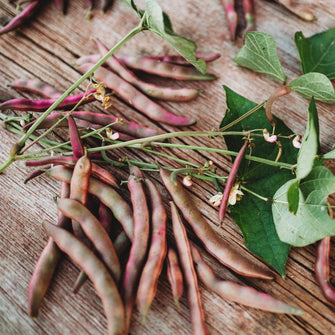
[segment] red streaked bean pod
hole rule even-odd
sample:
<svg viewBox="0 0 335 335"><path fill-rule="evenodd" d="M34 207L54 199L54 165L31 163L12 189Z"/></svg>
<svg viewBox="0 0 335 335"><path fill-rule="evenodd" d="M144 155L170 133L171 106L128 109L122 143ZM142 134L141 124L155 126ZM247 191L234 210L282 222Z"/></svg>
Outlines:
<svg viewBox="0 0 335 335"><path fill-rule="evenodd" d="M182 272L180 268L177 252L172 248L170 247L169 246L166 259L167 265L167 274L168 280L170 284L174 301L177 307L179 308L180 306L179 301L183 293L184 287L184 282Z"/></svg>
<svg viewBox="0 0 335 335"><path fill-rule="evenodd" d="M52 238L50 237L39 258L36 264L29 284L28 297L28 315L33 318L37 317L39 308L48 289L54 273L61 258L61 252ZM71 220L58 210L58 219L57 226L65 229L69 229L71 225ZM61 198L65 198L69 197L70 191L69 185L65 183L62 183L61 190Z"/></svg>
<svg viewBox="0 0 335 335"><path fill-rule="evenodd" d="M238 15L235 9L235 0L221 0L223 6L226 14L226 18L229 29L230 34L230 38L233 42L235 40L236 36L236 32L238 21Z"/></svg>
<svg viewBox="0 0 335 335"><path fill-rule="evenodd" d="M100 128L104 126L110 125L110 128L118 132L124 133L136 138L140 138L153 136L158 135L160 131L147 127L141 125L133 122L128 121L122 118L118 118L111 115L86 111L74 111L70 113L76 120L78 127L85 128ZM47 128L51 126L63 117L63 113L55 112L44 119L38 128ZM25 131L31 127L35 122L35 120L25 126L24 129ZM67 124L66 120L59 125L66 128ZM85 121L89 123L81 123L81 121Z"/></svg>
<svg viewBox="0 0 335 335"><path fill-rule="evenodd" d="M136 300L137 307L144 320L145 319L149 311L152 302L156 294L157 290L158 280L162 270L167 251L166 232L166 226L167 214L160 194L154 183L150 179L145 179L144 181L150 206L151 228L151 239L148 256L140 278Z"/></svg>
<svg viewBox="0 0 335 335"><path fill-rule="evenodd" d="M76 123L72 116L68 116L68 123L70 140L74 157L79 160L83 155L84 157L85 152L80 136Z"/></svg>
<svg viewBox="0 0 335 335"><path fill-rule="evenodd" d="M176 101L188 101L192 100L198 96L199 92L198 90L189 88L175 88L158 86L150 83L145 82L141 80L120 61L116 57L112 55L105 63L117 74L122 78L142 91L142 92L151 97L163 100ZM103 44L95 40L96 45L97 45L101 55L107 54L108 50Z"/></svg>
<svg viewBox="0 0 335 335"><path fill-rule="evenodd" d="M123 303L114 280L105 266L94 254L91 250L78 240L70 233L65 230L46 222L44 226L47 232L54 240L60 249L64 252L81 268L82 268L92 282L102 302L108 325L108 335L126 335L125 318Z"/></svg>
<svg viewBox="0 0 335 335"><path fill-rule="evenodd" d="M133 212L131 206L112 188L98 180L90 177L88 188L88 192L96 197L109 208L110 208L114 216L122 225L124 230L128 237L132 242L133 236L134 225ZM62 166L55 166L45 172L55 179L69 183L71 182L72 174L72 170Z"/></svg>
<svg viewBox="0 0 335 335"><path fill-rule="evenodd" d="M249 141L245 141L244 145L243 145L235 159L231 170L228 177L225 187L219 211L219 220L221 224L225 216L229 198L231 190L232 190L235 179L240 165L243 159L244 155L244 154L249 143Z"/></svg>
<svg viewBox="0 0 335 335"><path fill-rule="evenodd" d="M318 243L315 264L315 273L317 281L321 289L323 295L327 300L333 304L335 304L335 289L331 284L329 280L330 268L329 260L331 247L331 237L329 236L324 238Z"/></svg>
<svg viewBox="0 0 335 335"><path fill-rule="evenodd" d="M25 164L27 166L32 166L30 167L38 166L51 165L49 164L56 165L62 165L69 168L73 168L77 161L73 156L53 156L37 160L31 161L26 161ZM103 182L116 188L119 188L119 184L117 180L112 173L96 164L93 161L91 164L91 174ZM43 171L40 172L43 173Z"/></svg>
<svg viewBox="0 0 335 335"><path fill-rule="evenodd" d="M5 26L0 29L0 35L1 35L10 31L12 31L20 27L28 21L37 11L39 7L42 3L43 2L39 0L35 0L30 3L22 12L17 15Z"/></svg>
<svg viewBox="0 0 335 335"><path fill-rule="evenodd" d="M273 279L273 275L271 271L252 261L240 255L238 251L234 249L217 234L210 226L203 217L199 210L195 206L191 197L179 182L173 183L170 178L171 172L161 169L160 172L161 178L164 184L177 206L181 211L186 220L191 226L195 233L204 245L207 251L220 261L220 262L241 275L265 279Z"/></svg>
<svg viewBox="0 0 335 335"><path fill-rule="evenodd" d="M188 300L190 307L190 312L192 327L192 334L209 334L209 332L205 322L205 318L200 295L196 273L194 267L190 246L185 227L184 226L179 215L176 205L172 202L170 202L172 218L172 223L173 233L176 243L181 266L187 289Z"/></svg>
<svg viewBox="0 0 335 335"><path fill-rule="evenodd" d="M101 224L89 210L83 205L79 202L75 200L69 199L60 199L57 203L58 208L65 216L69 217L79 223L86 235L90 240L93 244L93 245L112 274L115 281L117 282L120 280L121 274L120 263L111 240L108 235L106 231Z"/></svg>
<svg viewBox="0 0 335 335"><path fill-rule="evenodd" d="M243 286L233 282L218 279L211 268L203 259L197 248L191 243L191 248L193 260L196 266L198 277L206 286L208 288L216 293L223 298L243 305L255 308L274 313L282 313L298 315L302 315L303 311L300 309L285 303L275 298L268 294L258 291L251 287Z"/></svg>
<svg viewBox="0 0 335 335"><path fill-rule="evenodd" d="M42 112L48 109L58 99L44 99L40 100L22 99L11 99L0 104L0 110L13 109L19 111L29 111ZM56 108L59 109L70 109L77 105L81 100L81 104L88 103L95 100L93 93L95 93L95 90L89 91L91 92L70 96L64 99Z"/></svg>
<svg viewBox="0 0 335 335"><path fill-rule="evenodd" d="M244 34L249 31L254 31L256 27L255 10L254 0L243 0L242 3L242 4L246 26L244 30Z"/></svg>
<svg viewBox="0 0 335 335"><path fill-rule="evenodd" d="M146 56L145 58L151 59L159 61L182 65L191 66L191 62L190 64L185 58L180 55L167 55L165 56ZM199 53L194 55L197 58L203 58L206 63L211 62L217 59L221 56L219 53Z"/></svg>
<svg viewBox="0 0 335 335"><path fill-rule="evenodd" d="M57 98L62 94L59 92L53 87L47 84L36 78L34 79L26 79L22 78L17 80L10 86L13 88L17 90L22 91L29 92L41 95L46 98Z"/></svg>
<svg viewBox="0 0 335 335"><path fill-rule="evenodd" d="M185 118L177 116L169 112L146 96L126 81L107 69L100 67L94 72L94 76L97 81L102 82L109 88L116 92L117 95L123 100L128 103L151 119L160 122L176 126L186 126L194 124L196 121L192 119ZM78 68L80 72L85 73L94 65L89 63L82 65Z"/></svg>
<svg viewBox="0 0 335 335"><path fill-rule="evenodd" d="M145 72L163 77L179 80L214 80L218 78L213 74L203 74L194 68L192 67L188 67L170 63L158 61L153 59L149 59L145 57L127 56L122 56L117 58L123 62L126 66L136 70L144 71Z"/></svg>
<svg viewBox="0 0 335 335"><path fill-rule="evenodd" d="M139 281L146 256L149 236L149 212L145 193L141 176L141 172L136 166L130 166L130 175L128 179L128 188L130 192L132 207L133 205L134 229L133 242L130 251L129 257L127 262L122 285L122 295L124 303L127 329L129 331L132 312L135 300Z"/></svg>
<svg viewBox="0 0 335 335"><path fill-rule="evenodd" d="M63 14L65 14L66 4L65 5L65 0L55 0L55 3L58 10Z"/></svg>

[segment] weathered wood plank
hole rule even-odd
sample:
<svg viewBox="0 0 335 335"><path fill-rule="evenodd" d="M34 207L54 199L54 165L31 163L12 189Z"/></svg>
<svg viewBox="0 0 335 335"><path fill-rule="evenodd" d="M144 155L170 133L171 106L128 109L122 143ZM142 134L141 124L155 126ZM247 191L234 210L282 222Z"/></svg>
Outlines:
<svg viewBox="0 0 335 335"><path fill-rule="evenodd" d="M47 240L47 236L41 228L42 221L56 222L56 209L52 199L59 193L59 183L44 177L23 186L23 181L28 171L22 162L17 162L8 168L0 178L0 235L0 334L105 334L106 322L101 304L90 283L86 283L81 292L76 296L71 295L71 288L80 270L65 257L46 296L37 320L30 320L26 313L28 284L36 261ZM97 38L109 47L113 45L137 24L137 17L120 1L115 1L112 9L104 16L96 9L90 22L85 19L87 5L85 1L71 1L66 16L58 15L53 1L45 4L36 18L23 29L0 37L0 91L15 97L31 95L17 92L9 86L15 79L21 77L38 78L51 84L63 91L81 75L72 65L78 56L97 52L91 38ZM280 84L274 80L241 68L234 64L233 59L242 44L241 38L235 43L230 42L224 14L220 1L205 0L183 1L171 0L167 2L159 1L171 18L177 33L196 41L201 52L220 52L222 57L207 67L220 78L213 82L195 82L183 83L157 78L150 78L152 82L180 87L185 86L204 89L203 93L194 101L187 103L160 103L175 114L195 117L199 122L190 129L203 130L217 128L225 112L225 95L221 85L226 85L255 102L260 102L266 99ZM321 294L313 273L315 246L292 250L287 265L287 278L278 277L272 282L246 278L236 275L209 256L204 256L220 277L255 287L303 309L305 313L302 317L280 316L262 312L226 301L200 286L208 325L211 334L271 334L283 332L287 334L330 334L334 328L334 308L329 306ZM294 33L300 29L307 36L332 27L335 10L331 0L319 2L303 1L313 9L319 20L309 23L301 21L277 4L263 0L255 0L259 31L267 32L274 36L278 47L278 55L290 81L302 73L293 39ZM189 310L186 297L182 297L179 311L174 305L166 275L162 274L158 291L146 324L142 324L140 317L135 309L131 327L131 334L190 334ZM208 204L207 199L216 192L212 184L204 182L195 182L190 191L194 200L195 206L199 207L211 226L226 240L248 257L253 258L244 246L241 232L229 217L222 228L217 227L217 211ZM274 113L280 117L296 132L303 134L306 122L308 102L294 94L278 100L274 106ZM159 54L171 53L172 49L153 34L146 32L137 36L118 51L118 55ZM334 132L334 106L318 103L322 149L329 149L335 141ZM200 164L211 158L222 173L227 173L231 165L229 159L216 154L196 153L177 149L161 151ZM165 131L174 131L175 127L158 125L114 97L111 113ZM4 161L11 146L19 138L0 129L0 162ZM119 150L116 155L153 162L152 156L140 152ZM7 1L0 1L0 16L15 15L14 6ZM187 138L180 142L192 145L209 145L211 140L206 138L197 139ZM160 184L157 174L151 174L156 181L167 205L169 200L167 193ZM103 109L96 103L86 108L94 111ZM160 162L174 166L180 166L161 157ZM126 172L116 172L119 179L126 179ZM77 92L82 91L87 87L85 82ZM121 192L126 198L129 192L125 189ZM190 239L199 242L191 232ZM60 131L58 136L65 136L65 132ZM223 144L218 141L213 141L218 146Z"/></svg>

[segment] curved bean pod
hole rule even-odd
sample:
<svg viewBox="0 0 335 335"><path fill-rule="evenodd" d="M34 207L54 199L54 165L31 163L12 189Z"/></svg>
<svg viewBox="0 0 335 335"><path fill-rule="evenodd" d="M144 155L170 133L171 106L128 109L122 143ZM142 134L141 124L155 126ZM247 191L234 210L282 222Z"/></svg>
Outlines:
<svg viewBox="0 0 335 335"><path fill-rule="evenodd" d="M231 190L232 190L235 179L240 165L243 159L244 155L244 154L249 143L249 141L245 141L244 145L243 145L235 159L231 170L228 177L223 194L222 200L219 211L219 220L221 224L225 216L229 198Z"/></svg>
<svg viewBox="0 0 335 335"><path fill-rule="evenodd" d="M136 301L137 307L144 319L145 319L149 311L152 302L156 294L157 290L158 280L162 270L167 251L166 232L166 226L167 214L160 194L154 183L148 179L145 179L145 186L150 203L151 223L151 241L147 260L143 269L140 279L138 288Z"/></svg>
<svg viewBox="0 0 335 335"><path fill-rule="evenodd" d="M43 82L36 78L34 79L24 79L22 78L17 80L10 86L13 88L17 90L28 92L30 92L44 96L46 98L57 98L62 94L59 92L53 87Z"/></svg>
<svg viewBox="0 0 335 335"><path fill-rule="evenodd" d="M90 159L86 156L82 156L82 157L78 159L74 167L70 185L70 198L76 200L85 206L87 203L88 189L88 185L92 167ZM74 220L72 220L72 225L75 236L85 243L87 246L91 246L91 244L84 233L80 224Z"/></svg>
<svg viewBox="0 0 335 335"><path fill-rule="evenodd" d="M0 104L0 110L13 109L19 111L30 111L41 112L46 110L58 99L44 99L40 100L22 99L12 99L7 101ZM85 104L95 100L93 93L95 93L95 90L89 91L91 92L70 96L63 100L57 107L57 109L70 109L77 105L81 100L81 104ZM82 98L87 95L85 99Z"/></svg>
<svg viewBox="0 0 335 335"><path fill-rule="evenodd" d="M176 205L172 202L170 202L172 218L172 222L173 234L175 238L180 262L185 280L190 308L190 312L192 327L192 334L209 334L205 321L204 313L201 301L200 292L198 286L198 282L193 263L191 251L186 231L178 212Z"/></svg>
<svg viewBox="0 0 335 335"><path fill-rule="evenodd" d="M128 188L130 192L132 205L134 212L134 230L133 241L126 267L122 285L122 293L125 309L126 325L129 332L132 311L136 296L139 280L145 259L146 255L149 235L149 213L145 193L142 182L138 175L141 175L141 171L135 166L130 167L131 174L128 179Z"/></svg>
<svg viewBox="0 0 335 335"><path fill-rule="evenodd" d="M218 78L213 74L203 74L199 71L194 68L158 61L153 59L149 59L145 57L125 56L121 56L123 57L118 57L126 66L136 70L138 70L157 75L163 77L170 78L178 80L214 80Z"/></svg>
<svg viewBox="0 0 335 335"><path fill-rule="evenodd" d="M195 207L193 202L189 195L179 182L173 183L170 178L170 172L161 168L160 172L161 178L164 184L177 206L181 211L185 219L191 226L195 233L204 245L207 251L220 261L220 262L239 274L246 276L260 278L269 280L274 278L270 270L265 269L256 263L241 256L238 251L232 248L228 243L221 239L205 220L198 209Z"/></svg>
<svg viewBox="0 0 335 335"><path fill-rule="evenodd" d="M168 280L171 286L173 298L175 303L178 308L180 307L179 302L180 299L183 293L184 283L183 276L179 265L178 256L175 250L170 247L168 249L166 261L167 261L167 272Z"/></svg>
<svg viewBox="0 0 335 335"><path fill-rule="evenodd" d="M86 111L73 111L71 114L72 117L76 118L77 126L83 128L100 128L104 126L110 125L110 128L118 132L127 134L136 138L140 138L153 136L157 135L161 132L129 121L106 114ZM55 112L46 117L38 128L48 128L62 118L64 115L63 113ZM25 126L23 129L25 131L31 127L35 122L35 120ZM66 120L58 126L67 127L67 121ZM84 124L84 121L89 122Z"/></svg>
<svg viewBox="0 0 335 335"><path fill-rule="evenodd" d="M54 165L62 165L69 168L73 168L77 161L78 160L71 156L53 156L37 160L31 161L26 161L25 164L27 166L42 166L51 164ZM107 184L116 188L119 188L119 184L116 178L107 170L92 162L91 165L91 174L103 182ZM43 173L43 171L40 172Z"/></svg>
<svg viewBox="0 0 335 335"><path fill-rule="evenodd" d="M95 71L94 76L99 82L103 82L109 88L116 92L119 97L153 120L167 124L178 126L186 126L194 124L197 121L191 119L179 117L169 112L156 103L151 100L130 84L112 72L104 68L100 67ZM91 68L93 64L88 63L80 66L78 70L84 73Z"/></svg>
<svg viewBox="0 0 335 335"><path fill-rule="evenodd" d="M191 66L191 62L190 64L185 58L180 55L169 55L165 56L148 56L143 58L152 59L158 61L166 62L181 65ZM206 63L211 62L217 59L221 56L219 53L199 53L194 55L196 56L194 57L204 59Z"/></svg>
<svg viewBox="0 0 335 335"><path fill-rule="evenodd" d="M122 301L115 283L109 272L101 261L95 256L93 252L78 240L71 234L65 230L57 227L49 223L45 223L44 226L47 232L54 240L60 249L66 253L79 267L81 267L91 280L103 304L104 310L108 324L108 335L126 335L124 308Z"/></svg>
<svg viewBox="0 0 335 335"><path fill-rule="evenodd" d="M150 83L145 82L140 79L114 56L112 55L105 63L117 74L122 78L142 91L142 92L151 97L163 100L176 101L188 101L192 100L198 96L199 90L187 88L175 88L158 86ZM102 56L108 52L108 49L101 43L96 40L94 40Z"/></svg>
<svg viewBox="0 0 335 335"><path fill-rule="evenodd" d="M121 272L119 260L115 251L113 244L104 228L102 226L98 219L83 205L79 202L75 200L69 199L60 199L57 203L58 209L66 216L79 223L86 235L90 240L95 248L110 271L115 281L118 282L121 276Z"/></svg>
<svg viewBox="0 0 335 335"><path fill-rule="evenodd" d="M327 300L333 304L335 304L335 291L334 287L330 284L329 277L330 269L329 260L331 245L331 237L329 236L322 239L318 244L316 257L315 264L315 272L316 278L320 286L323 295Z"/></svg>
<svg viewBox="0 0 335 335"><path fill-rule="evenodd" d="M88 188L88 192L94 195L104 204L109 208L110 208L114 216L121 224L125 232L132 242L133 238L134 222L132 209L128 203L112 188L97 180L93 178L90 178ZM47 174L59 180L69 183L71 182L72 174L71 169L66 168L62 166L56 166L46 171Z"/></svg>
<svg viewBox="0 0 335 335"><path fill-rule="evenodd" d="M79 160L83 155L84 157L85 152L80 136L76 123L72 116L68 116L68 123L70 140L74 157Z"/></svg>
<svg viewBox="0 0 335 335"><path fill-rule="evenodd" d="M28 315L33 318L37 317L39 308L48 289L54 273L61 258L61 252L52 238L50 237L39 258L36 264L29 284L28 299ZM71 220L64 215L59 210L58 215L58 219L57 226L65 229L69 229L71 225ZM62 183L61 190L61 198L65 198L69 196L70 190L69 185L65 183Z"/></svg>
<svg viewBox="0 0 335 335"><path fill-rule="evenodd" d="M30 3L21 13L17 15L5 26L0 29L0 35L16 29L24 24L37 12L38 8L42 3L43 2L39 0L35 0Z"/></svg>
<svg viewBox="0 0 335 335"><path fill-rule="evenodd" d="M225 299L247 306L274 313L282 313L298 315L302 315L303 311L300 309L287 304L275 298L268 294L258 291L251 287L243 286L230 281L224 281L217 278L210 267L203 259L197 248L191 243L191 248L193 260L196 265L196 270L199 278L206 286L208 288L216 293Z"/></svg>

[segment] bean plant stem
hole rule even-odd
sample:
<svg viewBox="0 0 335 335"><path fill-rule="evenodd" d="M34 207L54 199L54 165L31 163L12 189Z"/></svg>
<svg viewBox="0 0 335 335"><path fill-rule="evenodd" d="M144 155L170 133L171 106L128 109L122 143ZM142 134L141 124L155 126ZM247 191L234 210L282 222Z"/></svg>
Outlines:
<svg viewBox="0 0 335 335"><path fill-rule="evenodd" d="M258 198L264 201L268 202L272 202L272 199L268 198L262 196L257 193L256 193L242 185L241 186L240 185L241 189L249 193L249 194L253 195Z"/></svg>
<svg viewBox="0 0 335 335"><path fill-rule="evenodd" d="M143 26L143 22L141 22L137 27L132 30L113 47L109 51L106 55L101 58L94 66L83 75L60 96L41 116L27 132L17 143L15 146L15 150L13 150L7 160L4 164L0 166L0 173L14 161L18 151L24 147L25 143L32 133L37 129L40 124L52 111L82 83L93 74L96 69L100 66L117 50L125 43L134 36L138 33L145 29Z"/></svg>

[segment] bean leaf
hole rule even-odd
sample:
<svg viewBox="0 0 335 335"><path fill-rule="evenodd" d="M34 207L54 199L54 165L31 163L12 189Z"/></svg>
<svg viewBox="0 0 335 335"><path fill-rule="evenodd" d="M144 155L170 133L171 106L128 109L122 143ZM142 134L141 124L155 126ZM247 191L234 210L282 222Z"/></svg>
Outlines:
<svg viewBox="0 0 335 335"><path fill-rule="evenodd" d="M329 217L327 207L327 196L335 191L335 177L326 167L320 166L316 166L307 177L300 182L299 189L299 207L295 215L289 211L287 199L287 191L296 180L290 180L280 187L274 196L272 207L273 217L278 235L281 241L298 247L305 246L323 238L327 236L331 236L335 235L335 220Z"/></svg>
<svg viewBox="0 0 335 335"><path fill-rule="evenodd" d="M245 43L234 59L235 62L240 65L248 68L254 71L266 74L284 83L286 82L286 76L283 71L282 67L279 60L277 56L276 44L274 39L270 34L262 32L247 32L245 36Z"/></svg>
<svg viewBox="0 0 335 335"><path fill-rule="evenodd" d="M324 74L330 79L335 79L335 27L328 30L318 34L316 34L308 38L305 38L302 32L296 32L295 37L295 43L298 50L303 73L305 74L311 72L319 72Z"/></svg>
<svg viewBox="0 0 335 335"><path fill-rule="evenodd" d="M145 11L139 10L133 0L123 0L126 4L135 10L138 15L142 18L144 17L143 23L143 29L147 29L153 32L159 36L167 42L190 63L198 69L201 73L205 74L207 70L205 61L200 58L196 58L194 54L196 52L197 46L194 42L188 39L178 35L174 33L171 21L167 14L163 12L156 0L145 0L146 7Z"/></svg>
<svg viewBox="0 0 335 335"><path fill-rule="evenodd" d="M298 93L303 97L309 99L313 97L317 100L329 103L335 103L335 92L333 86L328 77L320 73L312 72L303 75L293 80L289 83L289 87L294 91Z"/></svg>
<svg viewBox="0 0 335 335"><path fill-rule="evenodd" d="M243 190L242 200L230 207L231 216L240 228L243 234L247 248L273 266L281 275L285 276L285 266L290 246L280 241L273 222L271 207L271 203L260 199L251 193ZM287 181L295 177L289 170L282 170L278 167L266 165L257 162L253 162L245 159L240 166L238 173L238 179L244 181L247 189L268 198L272 198L277 189ZM226 102L228 108L221 124L221 128L242 116L256 106L257 104L239 95L227 87L224 87L226 92ZM229 128L229 130L236 131L268 128L272 127L265 115L264 107L261 109ZM278 154L279 148L277 144L266 142L263 137L259 137L253 136L253 146L251 154L255 156L274 160ZM286 137L281 139L282 156L280 157L280 161L292 164L296 163L298 150L294 148L290 140ZM229 150L238 151L243 143L243 139L236 136L225 136L225 141ZM293 133L280 119L275 118L276 124L276 135L290 135Z"/></svg>

